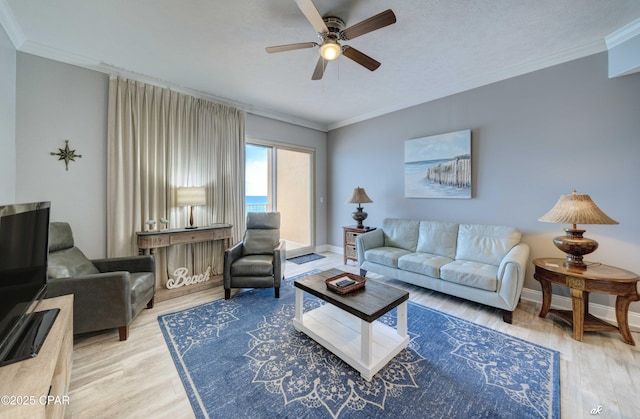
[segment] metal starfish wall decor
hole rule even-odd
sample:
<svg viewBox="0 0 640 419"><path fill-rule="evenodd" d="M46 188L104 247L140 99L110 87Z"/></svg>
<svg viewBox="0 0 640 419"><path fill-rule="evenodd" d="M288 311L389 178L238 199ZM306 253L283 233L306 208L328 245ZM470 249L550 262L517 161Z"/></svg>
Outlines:
<svg viewBox="0 0 640 419"><path fill-rule="evenodd" d="M68 172L68 167L69 161L75 161L76 156L78 158L82 157L82 155L76 154L74 149L70 149L68 144L69 140L65 140L65 149L59 148L57 153L53 152L50 153L51 155L60 157L57 160L65 160L65 167Z"/></svg>

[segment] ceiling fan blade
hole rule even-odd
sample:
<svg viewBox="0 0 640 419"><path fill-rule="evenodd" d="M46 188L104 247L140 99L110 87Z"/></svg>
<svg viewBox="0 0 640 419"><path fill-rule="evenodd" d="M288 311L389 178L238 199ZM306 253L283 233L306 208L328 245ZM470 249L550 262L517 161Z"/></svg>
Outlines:
<svg viewBox="0 0 640 419"><path fill-rule="evenodd" d="M392 10L389 9L349 27L342 31L342 39L349 40L392 24L396 22L396 17Z"/></svg>
<svg viewBox="0 0 640 419"><path fill-rule="evenodd" d="M312 80L318 80L322 79L327 62L321 56L318 61L312 76Z"/></svg>
<svg viewBox="0 0 640 419"><path fill-rule="evenodd" d="M381 63L372 58L356 49L352 47L348 46L343 46L343 50L342 54L348 58L363 66L371 71L375 71L381 64Z"/></svg>
<svg viewBox="0 0 640 419"><path fill-rule="evenodd" d="M293 50L301 49L310 48L318 46L318 44L314 42L308 42L304 43L298 43L275 46L267 47L265 49L267 53L275 53Z"/></svg>
<svg viewBox="0 0 640 419"><path fill-rule="evenodd" d="M311 0L296 0L296 3L300 9L307 19L318 33L325 33L329 32L329 31L322 17L315 6Z"/></svg>

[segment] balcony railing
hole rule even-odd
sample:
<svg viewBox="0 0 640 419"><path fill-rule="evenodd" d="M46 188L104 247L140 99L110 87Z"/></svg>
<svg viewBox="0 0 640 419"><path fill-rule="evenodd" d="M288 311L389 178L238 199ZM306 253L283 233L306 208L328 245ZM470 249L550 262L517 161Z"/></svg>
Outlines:
<svg viewBox="0 0 640 419"><path fill-rule="evenodd" d="M246 204L245 202L245 214L249 212L267 212L267 204Z"/></svg>

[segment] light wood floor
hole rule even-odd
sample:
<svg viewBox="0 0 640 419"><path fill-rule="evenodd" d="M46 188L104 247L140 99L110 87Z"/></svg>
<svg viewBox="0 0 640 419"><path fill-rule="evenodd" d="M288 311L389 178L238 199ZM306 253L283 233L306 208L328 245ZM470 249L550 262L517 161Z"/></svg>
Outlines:
<svg viewBox="0 0 640 419"><path fill-rule="evenodd" d="M65 412L67 418L193 418L193 412L162 335L157 319L157 315L173 312L221 298L224 292L220 287L158 303L151 311L146 309L132 322L129 340L118 342L117 329L88 335L76 336L74 344L73 365L70 389L70 404ZM562 418L640 418L640 348L623 343L619 335L600 333L586 333L583 342L573 341L570 329L550 314L546 320L538 317L540 303L522 301L515 312L512 326L503 322L501 314L496 310L396 281L390 281L394 285L410 290L410 300L555 350L560 351ZM335 267L354 273L359 272L355 264L343 265L341 255L325 253L326 258L301 265L287 262L286 273L288 277L314 269L327 269ZM640 333L633 332L634 339L640 344ZM592 409L600 409L599 415L591 415ZM373 279L380 276L370 274Z"/></svg>

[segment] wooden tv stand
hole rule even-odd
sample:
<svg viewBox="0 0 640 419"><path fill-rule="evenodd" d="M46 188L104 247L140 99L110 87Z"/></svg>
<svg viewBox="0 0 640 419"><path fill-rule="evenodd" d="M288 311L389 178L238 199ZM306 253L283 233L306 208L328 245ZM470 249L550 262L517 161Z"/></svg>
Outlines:
<svg viewBox="0 0 640 419"><path fill-rule="evenodd" d="M73 294L58 297L43 300L38 307L37 312L59 307L60 311L42 347L36 357L0 367L0 395L3 399L0 405L0 418L64 418L64 411L70 400L68 395L72 362L73 338Z"/></svg>

